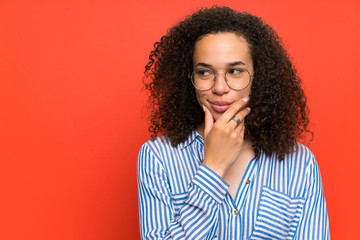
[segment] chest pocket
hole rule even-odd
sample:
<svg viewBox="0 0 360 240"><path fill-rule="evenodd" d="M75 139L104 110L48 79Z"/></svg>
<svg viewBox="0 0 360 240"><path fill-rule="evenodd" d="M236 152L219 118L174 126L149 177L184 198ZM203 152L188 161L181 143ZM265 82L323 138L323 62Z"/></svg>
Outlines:
<svg viewBox="0 0 360 240"><path fill-rule="evenodd" d="M271 189L267 187L263 187L263 191L260 199L257 218L250 240L257 239L293 239L294 237L299 223L305 200L306 199L300 198L292 198L285 194Z"/></svg>
<svg viewBox="0 0 360 240"><path fill-rule="evenodd" d="M183 207L184 203L188 196L188 193L186 192L184 193L172 194L171 196L174 209L175 217L176 219L179 215L179 210Z"/></svg>

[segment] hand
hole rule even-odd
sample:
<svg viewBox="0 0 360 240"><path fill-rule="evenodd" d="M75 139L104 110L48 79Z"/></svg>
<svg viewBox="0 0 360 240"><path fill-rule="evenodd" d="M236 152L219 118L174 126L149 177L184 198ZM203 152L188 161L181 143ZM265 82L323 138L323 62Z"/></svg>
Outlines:
<svg viewBox="0 0 360 240"><path fill-rule="evenodd" d="M211 112L204 106L205 115L204 140L205 157L203 163L205 165L214 171L220 176L223 177L239 156L241 148L244 142L244 119L250 112L250 108L245 107L247 100L245 99L241 99L231 105L215 123ZM231 119L236 116L242 121L238 126L236 121Z"/></svg>

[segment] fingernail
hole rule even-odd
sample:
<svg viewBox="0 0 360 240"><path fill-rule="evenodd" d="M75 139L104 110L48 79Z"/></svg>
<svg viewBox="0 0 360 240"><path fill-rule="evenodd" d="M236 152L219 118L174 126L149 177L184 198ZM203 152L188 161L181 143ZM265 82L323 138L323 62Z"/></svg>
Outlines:
<svg viewBox="0 0 360 240"><path fill-rule="evenodd" d="M246 108L249 110L250 113L251 109L250 107L249 107Z"/></svg>
<svg viewBox="0 0 360 240"><path fill-rule="evenodd" d="M248 102L249 98L248 96L246 98L245 96L242 100L245 102Z"/></svg>
<svg viewBox="0 0 360 240"><path fill-rule="evenodd" d="M205 113L205 107L206 106L202 105L203 110Z"/></svg>

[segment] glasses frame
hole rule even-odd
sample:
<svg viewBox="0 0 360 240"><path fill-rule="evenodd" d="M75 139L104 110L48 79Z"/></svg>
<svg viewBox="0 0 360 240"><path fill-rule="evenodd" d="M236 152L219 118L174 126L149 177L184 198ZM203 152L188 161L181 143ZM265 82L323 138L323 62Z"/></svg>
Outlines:
<svg viewBox="0 0 360 240"><path fill-rule="evenodd" d="M250 73L247 69L243 68L241 69L245 70L248 73L250 77L250 81L249 82L244 88L238 89L232 87L228 84L228 80L226 74L231 70L224 72L226 73L220 72L216 72L218 73L211 71L213 70L208 70L213 74L214 78L213 80L213 84L210 88L206 89L200 89L195 85L194 81L194 77L195 71L192 72L191 77L191 81L193 85L197 90L201 91L205 91L209 90L213 88L216 82L216 78L218 74L224 74L225 78L225 81L228 87L233 90L238 91L245 89L250 85L253 79L254 75L255 74L250 74Z"/></svg>

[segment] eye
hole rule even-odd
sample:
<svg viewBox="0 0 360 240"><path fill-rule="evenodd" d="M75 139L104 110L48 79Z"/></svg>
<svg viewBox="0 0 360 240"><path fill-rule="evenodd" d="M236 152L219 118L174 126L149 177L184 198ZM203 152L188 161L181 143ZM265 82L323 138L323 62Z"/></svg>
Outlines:
<svg viewBox="0 0 360 240"><path fill-rule="evenodd" d="M245 72L245 69L237 68L239 69L232 69L228 70L228 74L233 75L240 75Z"/></svg>
<svg viewBox="0 0 360 240"><path fill-rule="evenodd" d="M198 76L202 76L206 77L207 76L211 76L213 74L211 70L203 69L197 69L193 72Z"/></svg>

